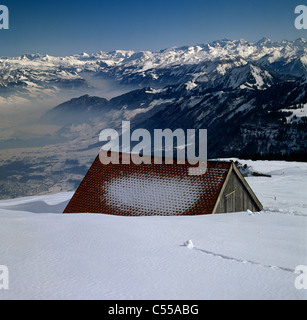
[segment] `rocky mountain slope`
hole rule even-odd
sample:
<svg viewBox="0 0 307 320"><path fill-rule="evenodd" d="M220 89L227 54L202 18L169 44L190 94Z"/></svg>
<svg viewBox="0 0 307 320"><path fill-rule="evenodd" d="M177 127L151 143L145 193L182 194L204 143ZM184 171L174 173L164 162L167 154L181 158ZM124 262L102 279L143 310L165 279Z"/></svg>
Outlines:
<svg viewBox="0 0 307 320"><path fill-rule="evenodd" d="M209 157L228 157L232 156L247 157L273 157L302 159L306 156L307 138L307 84L305 76L295 79L284 80L282 76L249 62L247 65L235 67L227 71L224 76L214 77L205 82L190 81L157 89L149 87L133 91L110 100L100 99L96 97L84 96L67 102L49 111L44 117L53 123L57 123L65 119L67 127L77 120L90 123L98 119L107 121L110 127L119 128L121 120L131 120L133 128L145 128L153 132L156 128L163 129L208 129L208 147Z"/></svg>

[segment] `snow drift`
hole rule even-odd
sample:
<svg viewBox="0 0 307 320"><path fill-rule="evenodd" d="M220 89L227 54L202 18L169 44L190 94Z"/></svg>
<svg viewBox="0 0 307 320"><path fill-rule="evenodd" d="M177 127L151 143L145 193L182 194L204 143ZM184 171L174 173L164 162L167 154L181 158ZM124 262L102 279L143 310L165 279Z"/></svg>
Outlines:
<svg viewBox="0 0 307 320"><path fill-rule="evenodd" d="M247 180L265 207L262 212L255 214L248 212L204 216L176 217L124 217L90 214L61 215L72 193L68 193L0 201L0 265L6 265L10 272L9 290L0 290L0 299L307 299L306 290L295 289L295 280L298 275L294 273L296 265L307 265L307 204L306 200L307 180L307 164L270 161L239 161L273 177L250 176Z"/></svg>

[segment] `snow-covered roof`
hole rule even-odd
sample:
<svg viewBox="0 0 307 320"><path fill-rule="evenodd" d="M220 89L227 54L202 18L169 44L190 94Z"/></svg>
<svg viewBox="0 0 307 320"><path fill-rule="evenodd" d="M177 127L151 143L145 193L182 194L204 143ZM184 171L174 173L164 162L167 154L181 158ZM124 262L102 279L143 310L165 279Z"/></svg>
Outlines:
<svg viewBox="0 0 307 320"><path fill-rule="evenodd" d="M187 215L210 214L213 210L223 184L232 165L232 162L208 161L206 174L195 176L188 175L189 164L184 165L180 164L144 164L138 165L131 163L130 165L124 164L115 164L103 165L97 157L64 212L67 213L75 213L84 212L134 216L145 215Z"/></svg>

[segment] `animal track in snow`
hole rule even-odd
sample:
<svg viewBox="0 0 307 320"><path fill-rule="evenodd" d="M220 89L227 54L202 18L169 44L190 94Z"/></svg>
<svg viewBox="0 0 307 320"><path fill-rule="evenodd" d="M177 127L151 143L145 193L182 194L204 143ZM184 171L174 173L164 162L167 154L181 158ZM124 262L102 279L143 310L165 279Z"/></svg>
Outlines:
<svg viewBox="0 0 307 320"><path fill-rule="evenodd" d="M249 264L255 265L260 267L269 268L273 270L280 270L288 272L295 273L295 270L293 269L284 267L269 265L264 264L249 260L245 260L217 253L202 249L198 248L194 246L193 249L212 256L222 259L238 262L238 263Z"/></svg>

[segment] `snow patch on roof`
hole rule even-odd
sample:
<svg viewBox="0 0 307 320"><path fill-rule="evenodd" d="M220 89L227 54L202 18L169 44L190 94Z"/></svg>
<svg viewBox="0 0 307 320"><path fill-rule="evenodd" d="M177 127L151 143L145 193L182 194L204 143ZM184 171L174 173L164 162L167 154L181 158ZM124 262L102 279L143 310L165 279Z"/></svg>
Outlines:
<svg viewBox="0 0 307 320"><path fill-rule="evenodd" d="M116 178L107 183L104 188L105 198L108 205L113 207L117 207L120 211L127 212L138 212L139 215L145 214L146 215L162 213L168 215L177 215L192 208L200 197L202 190L200 181L194 181L188 177L164 177L164 179L157 177L152 177L149 180L147 175L132 174L127 177L122 177Z"/></svg>

